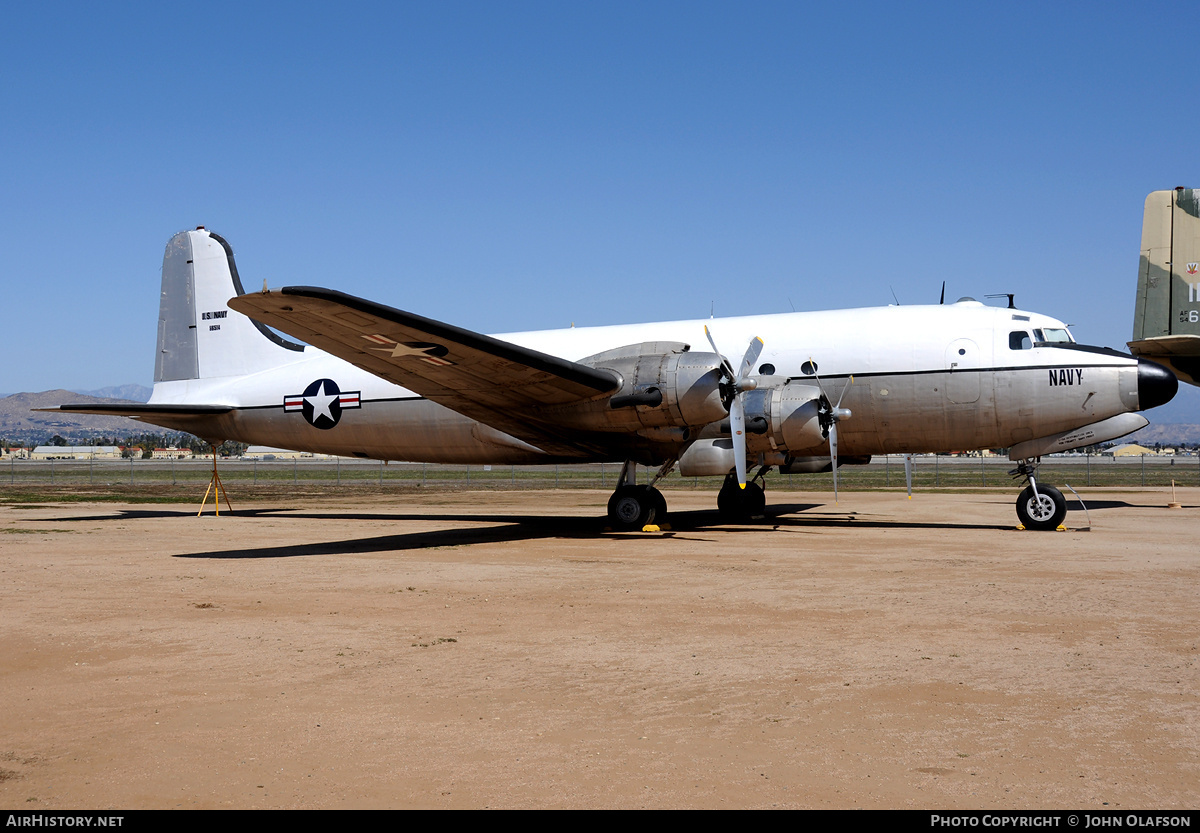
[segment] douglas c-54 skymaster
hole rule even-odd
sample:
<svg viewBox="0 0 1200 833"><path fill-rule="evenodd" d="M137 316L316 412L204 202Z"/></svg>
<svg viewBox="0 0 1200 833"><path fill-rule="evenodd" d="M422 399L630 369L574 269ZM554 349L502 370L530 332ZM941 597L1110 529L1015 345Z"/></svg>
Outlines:
<svg viewBox="0 0 1200 833"><path fill-rule="evenodd" d="M1040 314L964 300L947 305L887 307L484 335L327 289L300 286L245 294L228 243L202 227L173 236L164 254L154 393L148 405L62 406L61 411L123 415L205 437L374 459L483 464L625 463L607 510L615 527L637 529L664 516L667 506L655 483L677 466L684 476L724 476L717 506L728 519L752 517L764 509L763 478L772 467L788 473L834 470L841 463L864 463L873 455L1007 447L1027 485L1017 500L1017 515L1028 529L1055 529L1066 515L1061 492L1035 479L1040 455L1115 439L1148 424L1137 412L1165 403L1176 394L1177 378L1158 364L1109 349L1078 345L1062 322ZM747 345L736 368L717 346ZM634 480L638 464L659 469L647 485ZM307 343L292 343L263 324Z"/></svg>

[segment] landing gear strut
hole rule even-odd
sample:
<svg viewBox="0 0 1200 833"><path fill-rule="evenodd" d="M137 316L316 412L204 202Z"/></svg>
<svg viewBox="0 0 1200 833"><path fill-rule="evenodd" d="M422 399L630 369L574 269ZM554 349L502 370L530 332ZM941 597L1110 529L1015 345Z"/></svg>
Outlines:
<svg viewBox="0 0 1200 833"><path fill-rule="evenodd" d="M1065 498L1057 488L1036 482L1037 461L1021 460L1011 474L1017 477L1025 476L1029 484L1020 494L1016 502L1017 515L1027 530L1052 531L1057 529L1065 518L1067 510Z"/></svg>

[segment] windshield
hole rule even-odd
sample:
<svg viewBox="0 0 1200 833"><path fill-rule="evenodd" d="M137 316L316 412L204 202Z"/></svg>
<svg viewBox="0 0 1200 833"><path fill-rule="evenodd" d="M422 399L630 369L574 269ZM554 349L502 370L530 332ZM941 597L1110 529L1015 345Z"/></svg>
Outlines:
<svg viewBox="0 0 1200 833"><path fill-rule="evenodd" d="M1041 332L1043 336L1042 341L1050 343L1071 343L1074 341L1067 329L1063 328L1044 328Z"/></svg>

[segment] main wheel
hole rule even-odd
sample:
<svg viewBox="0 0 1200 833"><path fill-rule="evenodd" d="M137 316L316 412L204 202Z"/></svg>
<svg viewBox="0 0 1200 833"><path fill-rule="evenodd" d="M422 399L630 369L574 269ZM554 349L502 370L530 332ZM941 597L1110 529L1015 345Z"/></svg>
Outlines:
<svg viewBox="0 0 1200 833"><path fill-rule="evenodd" d="M1039 485L1036 498L1032 486L1027 486L1020 494L1016 502L1017 515L1025 527L1032 530L1055 530L1062 524L1067 512L1066 502L1061 492L1053 486Z"/></svg>
<svg viewBox="0 0 1200 833"><path fill-rule="evenodd" d="M745 489L741 489L735 481L727 479L718 494L718 509L724 521L731 522L745 522L764 513L765 509L765 495L763 490L756 482L747 483Z"/></svg>
<svg viewBox="0 0 1200 833"><path fill-rule="evenodd" d="M655 488L647 486L645 487L650 494L655 506L654 522L660 524L665 521L667 513L667 506L665 498L661 492Z"/></svg>
<svg viewBox="0 0 1200 833"><path fill-rule="evenodd" d="M629 530L641 528L654 522L660 506L665 514L665 501L658 490L645 486L626 486L618 487L608 502L608 515L615 528Z"/></svg>

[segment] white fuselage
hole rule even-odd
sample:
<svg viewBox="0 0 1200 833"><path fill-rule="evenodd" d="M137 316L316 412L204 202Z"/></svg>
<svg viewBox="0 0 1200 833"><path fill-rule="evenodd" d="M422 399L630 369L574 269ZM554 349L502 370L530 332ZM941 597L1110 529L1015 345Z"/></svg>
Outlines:
<svg viewBox="0 0 1200 833"><path fill-rule="evenodd" d="M501 334L497 338L572 361L634 343L674 341L707 351L706 324L723 352L735 363L754 336L765 342L756 370L771 384L816 386L819 381L803 367L811 360L830 400L841 399L853 415L839 424L839 452L847 456L1005 447L1071 430L1138 409L1138 361L1110 352L1033 345L1035 330L1065 332L1065 324L1044 315L962 302L936 306L900 306L581 328ZM534 463L597 458L556 456L458 414L310 346L277 366L246 374L156 383L151 404L208 403L233 407L231 413L210 419L204 429L210 439L231 439L292 449L395 460L467 463ZM340 391L358 393L358 408L347 404L333 428L316 428L293 406L312 382L333 379ZM791 453L823 454L817 446ZM1024 342L1012 334L1028 333Z"/></svg>

